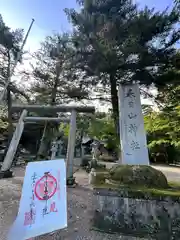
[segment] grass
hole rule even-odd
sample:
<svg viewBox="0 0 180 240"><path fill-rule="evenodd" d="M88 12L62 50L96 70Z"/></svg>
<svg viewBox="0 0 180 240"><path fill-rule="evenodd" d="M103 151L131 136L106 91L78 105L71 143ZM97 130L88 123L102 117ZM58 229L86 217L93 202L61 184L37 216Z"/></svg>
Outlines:
<svg viewBox="0 0 180 240"><path fill-rule="evenodd" d="M178 182L173 182L169 181L168 183L171 188L175 189L179 189L180 191L180 183Z"/></svg>
<svg viewBox="0 0 180 240"><path fill-rule="evenodd" d="M115 190L125 190L129 193L133 194L136 196L141 195L139 196L146 195L161 197L180 197L180 184L178 183L173 182L169 182L169 188L165 189L152 188L137 186L130 186L114 184L105 183L101 184L95 184L94 187L97 188L103 188Z"/></svg>

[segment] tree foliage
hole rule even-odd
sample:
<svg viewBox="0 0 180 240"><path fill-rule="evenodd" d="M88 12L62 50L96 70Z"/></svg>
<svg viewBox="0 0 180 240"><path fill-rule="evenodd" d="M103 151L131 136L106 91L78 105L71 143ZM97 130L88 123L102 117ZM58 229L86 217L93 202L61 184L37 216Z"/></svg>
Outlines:
<svg viewBox="0 0 180 240"><path fill-rule="evenodd" d="M153 82L157 87L164 86L169 82L180 80L178 71L174 71L174 60L176 53L176 49L175 45L180 36L179 31L175 26L178 22L179 14L176 8L173 8L172 11L168 10L161 12L157 12L153 9L146 7L142 10L138 9L137 5L130 0L123 0L119 1L115 0L103 1L104 0L92 1L85 0L78 2L82 5L80 12L70 9L66 9L66 13L75 27L73 39L77 54L76 58L73 62L76 66L87 74L94 77L89 78L89 84L94 85L100 84L110 88L112 106L116 125L118 125L118 109L117 86L119 82L136 81L143 85L150 86Z"/></svg>
<svg viewBox="0 0 180 240"><path fill-rule="evenodd" d="M180 9L180 1L178 0L174 0L175 5L178 9L179 11Z"/></svg>
<svg viewBox="0 0 180 240"><path fill-rule="evenodd" d="M166 88L163 88L163 91L160 91L158 97L157 95L157 100L161 102L161 107L159 112L149 112L145 117L145 124L147 133L149 150L150 154L151 160L155 162L172 163L179 161L180 145L180 106L179 102L180 98L180 87L175 85L167 85Z"/></svg>
<svg viewBox="0 0 180 240"><path fill-rule="evenodd" d="M2 16L0 14L0 84L1 88L4 87L4 86L8 79L12 69L15 60L20 50L20 44L22 43L23 37L23 33L24 33L23 29L20 29L12 30L8 27L6 25L3 20ZM11 82L9 86L9 90L16 96L20 95L24 97L25 99L29 100L28 96L25 93L21 88L14 83Z"/></svg>
<svg viewBox="0 0 180 240"><path fill-rule="evenodd" d="M0 91L2 92L8 81L9 85L7 87L5 97L5 104L7 105L8 127L8 136L10 142L13 130L13 122L11 111L12 102L18 97L23 97L23 99L29 100L29 98L22 88L14 82L9 82L10 78L12 74L12 69L14 68L14 64L20 51L20 46L23 40L23 30L21 29L12 30L5 24L1 15L0 13Z"/></svg>
<svg viewBox="0 0 180 240"><path fill-rule="evenodd" d="M159 163L174 163L179 160L180 144L180 128L179 124L180 120L180 109L179 107L175 109L174 109L173 113L174 115L172 119L172 111L171 113L171 117L169 114L168 116L166 112L159 112L161 113L154 112L145 116L145 123L147 134L149 151L150 155L151 161Z"/></svg>
<svg viewBox="0 0 180 240"><path fill-rule="evenodd" d="M113 120L111 117L111 115L103 112L98 112L93 116L88 116L83 114L79 114L77 117L77 132L79 133L80 137L87 136L93 139L96 139L104 142L105 145L110 151L119 152L119 139L118 139L116 134ZM69 124L61 124L60 127L60 131L62 131L65 137L68 138L69 132Z"/></svg>
<svg viewBox="0 0 180 240"><path fill-rule="evenodd" d="M35 97L35 101L42 103L51 104L69 102L73 99L74 100L79 100L84 97L84 93L78 82L74 73L69 67L69 63L74 53L71 42L70 37L66 34L54 34L54 35L46 37L45 41L41 43L41 48L35 53L32 66L33 70L33 75L34 83L32 88L31 86L31 91Z"/></svg>
<svg viewBox="0 0 180 240"><path fill-rule="evenodd" d="M73 98L73 101L78 101L84 98L84 94L86 95L83 90L75 76L76 75L72 70L69 65L70 60L74 53L70 38L67 34L55 34L51 36L47 36L45 40L41 44L41 48L36 52L35 52L32 66L32 70L33 84L30 89L36 103L53 105L63 103L70 103ZM45 127L45 130L38 153L38 155L42 155L46 157L48 147L49 148L56 128L57 131L59 127L48 123ZM46 116L54 117L57 115L46 113Z"/></svg>

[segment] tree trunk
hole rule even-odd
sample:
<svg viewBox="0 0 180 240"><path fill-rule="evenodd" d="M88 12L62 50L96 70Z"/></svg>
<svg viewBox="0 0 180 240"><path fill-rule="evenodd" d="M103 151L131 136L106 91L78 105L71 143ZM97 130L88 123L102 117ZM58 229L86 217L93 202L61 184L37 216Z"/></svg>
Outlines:
<svg viewBox="0 0 180 240"><path fill-rule="evenodd" d="M52 90L51 99L51 105L55 105L56 101L57 90L59 78L60 72L61 71L57 70L57 73L54 85Z"/></svg>
<svg viewBox="0 0 180 240"><path fill-rule="evenodd" d="M53 125L49 122L45 124L44 131L40 144L37 156L39 160L42 159L46 159L48 156L49 151L48 150L51 146L51 144L53 136L54 128L57 130L58 130L58 125L52 126ZM56 100L57 90L59 78L60 72L60 68L57 67L57 71L55 80L51 95L51 100L50 105L54 105L56 104ZM52 117L56 117L56 114L52 114L54 115L47 116Z"/></svg>
<svg viewBox="0 0 180 240"><path fill-rule="evenodd" d="M7 89L7 98L6 98L8 109L8 147L9 145L12 137L13 131L12 116L11 110L12 106L12 99L10 86L8 84ZM8 82L10 77L11 71L11 58L9 50L8 53L8 59L7 74L7 80Z"/></svg>
<svg viewBox="0 0 180 240"><path fill-rule="evenodd" d="M8 146L10 142L12 137L13 131L12 116L11 110L12 106L12 99L11 92L9 86L7 88L7 98L8 114Z"/></svg>
<svg viewBox="0 0 180 240"><path fill-rule="evenodd" d="M119 130L119 114L118 99L118 94L116 80L114 75L112 75L114 74L110 75L110 79L111 95L111 100L113 112L113 117L118 137L120 133Z"/></svg>
<svg viewBox="0 0 180 240"><path fill-rule="evenodd" d="M12 138L13 132L12 114L11 112L12 104L12 99L10 86L7 86L7 88L6 92L7 92L6 96L6 100L8 111L8 135L7 144L4 154L4 158L7 152ZM7 75L7 79L5 80L9 81L9 79L11 68L11 61L10 54L8 51L8 58Z"/></svg>
<svg viewBox="0 0 180 240"><path fill-rule="evenodd" d="M43 134L41 139L39 148L37 156L38 160L44 160L48 158L49 152L49 139L51 139L52 133L51 134L51 129L50 125L47 125L51 123L45 123Z"/></svg>

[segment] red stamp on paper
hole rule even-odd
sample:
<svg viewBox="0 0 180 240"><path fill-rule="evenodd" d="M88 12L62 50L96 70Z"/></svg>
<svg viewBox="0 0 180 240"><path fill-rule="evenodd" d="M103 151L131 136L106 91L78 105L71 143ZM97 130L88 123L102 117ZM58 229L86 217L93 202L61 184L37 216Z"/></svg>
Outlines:
<svg viewBox="0 0 180 240"><path fill-rule="evenodd" d="M24 225L24 226L28 226L34 224L35 222L35 215L36 215L35 211L31 210L33 211L25 212Z"/></svg>
<svg viewBox="0 0 180 240"><path fill-rule="evenodd" d="M58 187L56 178L53 176L48 172L46 172L43 177L42 177L36 182L35 187L35 196L40 200L48 200L53 197L57 190L57 186Z"/></svg>
<svg viewBox="0 0 180 240"><path fill-rule="evenodd" d="M51 212L58 212L58 210L57 210L55 202L53 202L52 204L51 202L50 211Z"/></svg>

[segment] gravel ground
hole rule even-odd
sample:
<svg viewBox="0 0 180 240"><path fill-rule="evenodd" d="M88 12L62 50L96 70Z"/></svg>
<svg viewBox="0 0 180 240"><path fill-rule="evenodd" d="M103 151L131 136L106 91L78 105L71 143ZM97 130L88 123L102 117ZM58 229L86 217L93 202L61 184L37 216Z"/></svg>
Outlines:
<svg viewBox="0 0 180 240"><path fill-rule="evenodd" d="M83 172L76 173L78 184L77 188L68 188L67 192L68 202L68 228L64 230L59 231L36 238L36 240L120 240L118 239L127 240L134 240L138 238L136 238L121 236L113 234L108 234L102 233L95 231L91 231L90 228L91 225L90 222L92 211L91 212L92 202L92 190L89 188L87 175ZM6 240L7 231L14 220L17 213L18 208L18 204L21 192L22 180L23 182L24 169L19 168L15 170L16 177L12 179L6 179L0 180L0 211L1 215L0 222L0 240Z"/></svg>

